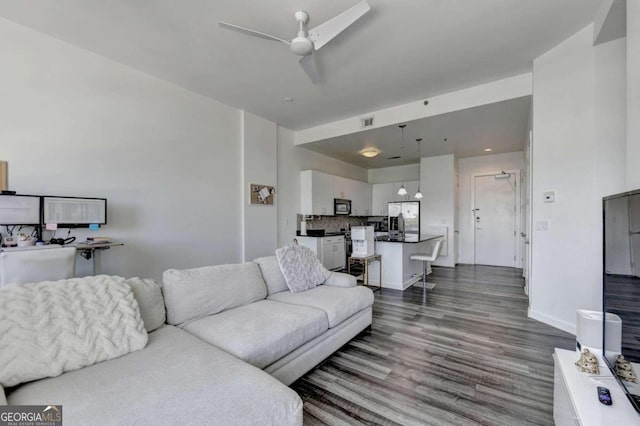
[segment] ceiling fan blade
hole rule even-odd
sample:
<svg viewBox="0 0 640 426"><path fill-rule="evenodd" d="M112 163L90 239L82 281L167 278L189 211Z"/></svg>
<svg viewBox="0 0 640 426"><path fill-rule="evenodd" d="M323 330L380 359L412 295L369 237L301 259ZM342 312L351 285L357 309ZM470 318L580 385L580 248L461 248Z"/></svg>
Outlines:
<svg viewBox="0 0 640 426"><path fill-rule="evenodd" d="M252 36L274 41L278 41L290 45L290 42L281 38L264 33L254 30L246 28L236 25L224 22L218 22L219 26L222 28L231 30L243 33Z"/></svg>
<svg viewBox="0 0 640 426"><path fill-rule="evenodd" d="M318 71L316 65L315 59L315 55L313 53L308 55L304 56L299 59L299 63L314 85L320 80Z"/></svg>
<svg viewBox="0 0 640 426"><path fill-rule="evenodd" d="M356 21L370 10L370 7L366 1L362 1L351 8L320 25L308 31L308 35L314 43L315 50L318 50Z"/></svg>

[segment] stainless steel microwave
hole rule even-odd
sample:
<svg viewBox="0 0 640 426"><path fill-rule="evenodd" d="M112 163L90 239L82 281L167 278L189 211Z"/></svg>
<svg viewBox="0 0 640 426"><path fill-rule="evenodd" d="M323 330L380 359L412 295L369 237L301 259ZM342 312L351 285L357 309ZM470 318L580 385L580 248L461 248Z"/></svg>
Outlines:
<svg viewBox="0 0 640 426"><path fill-rule="evenodd" d="M351 200L341 199L334 199L334 215L350 215L351 213Z"/></svg>

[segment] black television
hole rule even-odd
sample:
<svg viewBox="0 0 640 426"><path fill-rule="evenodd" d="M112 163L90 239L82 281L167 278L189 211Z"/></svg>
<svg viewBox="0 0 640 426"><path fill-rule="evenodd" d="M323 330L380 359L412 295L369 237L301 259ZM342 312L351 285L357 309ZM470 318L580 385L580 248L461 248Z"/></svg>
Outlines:
<svg viewBox="0 0 640 426"><path fill-rule="evenodd" d="M90 227L93 225L101 226L107 224L107 198L101 198L61 197L47 196L42 196L42 223L46 225L49 224L54 224L61 228L75 228Z"/></svg>
<svg viewBox="0 0 640 426"><path fill-rule="evenodd" d="M614 314L621 318L622 328L621 353L625 359L631 362L637 375L640 375L640 189L603 198L603 314ZM640 412L640 384L621 380L614 371L615 361L620 352L618 347L611 347L611 342L607 342L605 322L603 320L603 351L605 362L619 382L635 409Z"/></svg>

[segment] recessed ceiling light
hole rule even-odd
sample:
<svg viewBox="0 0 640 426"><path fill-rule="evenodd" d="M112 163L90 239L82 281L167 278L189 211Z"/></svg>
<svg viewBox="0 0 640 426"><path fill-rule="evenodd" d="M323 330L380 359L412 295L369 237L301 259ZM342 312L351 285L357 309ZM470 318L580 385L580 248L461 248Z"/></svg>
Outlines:
<svg viewBox="0 0 640 426"><path fill-rule="evenodd" d="M376 148L372 147L373 148L366 148L360 151L360 154L364 156L364 157L371 158L375 157L380 154L380 150Z"/></svg>
<svg viewBox="0 0 640 426"><path fill-rule="evenodd" d="M491 152L492 150L492 148L487 148L483 150L486 152Z"/></svg>
<svg viewBox="0 0 640 426"><path fill-rule="evenodd" d="M285 97L284 96L283 101L290 103L294 101L295 100L291 97Z"/></svg>

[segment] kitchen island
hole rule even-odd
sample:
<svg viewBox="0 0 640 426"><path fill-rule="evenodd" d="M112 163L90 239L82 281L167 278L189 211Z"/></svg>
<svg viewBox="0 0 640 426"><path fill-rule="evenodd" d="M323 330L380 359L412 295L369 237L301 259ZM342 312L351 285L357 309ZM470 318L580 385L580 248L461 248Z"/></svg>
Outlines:
<svg viewBox="0 0 640 426"><path fill-rule="evenodd" d="M430 253L436 240L444 237L443 235L429 234L422 234L417 241L402 241L383 239L376 240L376 254L382 255L382 287L399 290L404 290L421 280L423 267L422 262L410 260L410 255L418 253ZM369 275L369 281L371 285L379 286L380 280L378 268L370 268Z"/></svg>

